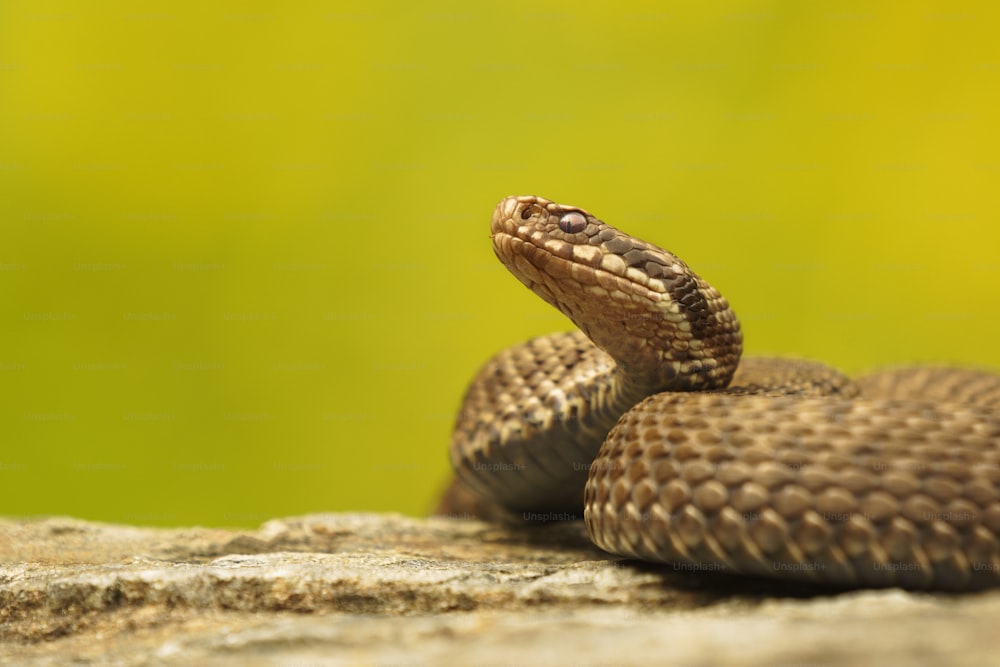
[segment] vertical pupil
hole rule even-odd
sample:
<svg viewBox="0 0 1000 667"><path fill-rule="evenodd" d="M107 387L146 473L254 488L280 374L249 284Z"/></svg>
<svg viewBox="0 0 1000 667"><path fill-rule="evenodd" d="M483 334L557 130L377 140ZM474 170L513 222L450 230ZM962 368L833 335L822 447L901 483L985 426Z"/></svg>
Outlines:
<svg viewBox="0 0 1000 667"><path fill-rule="evenodd" d="M581 232L586 228L586 218L578 212L569 212L562 216L559 221L559 228L565 233L569 233L573 234Z"/></svg>

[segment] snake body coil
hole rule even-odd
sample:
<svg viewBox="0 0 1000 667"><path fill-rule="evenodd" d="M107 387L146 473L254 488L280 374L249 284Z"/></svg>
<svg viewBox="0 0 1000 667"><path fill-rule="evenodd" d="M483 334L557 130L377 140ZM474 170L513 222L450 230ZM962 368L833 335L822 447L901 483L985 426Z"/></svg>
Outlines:
<svg viewBox="0 0 1000 667"><path fill-rule="evenodd" d="M578 332L543 336L501 352L483 367L468 390L454 432L450 458L459 478L478 495L509 510L552 516L582 510L593 542L611 553L693 569L708 569L842 585L970 590L1000 583L1000 377L974 371L922 368L885 373L854 382L820 363L743 358L741 327L725 299L675 255L615 229L581 209L533 197L507 197L496 206L491 225L494 252L518 279L580 327Z"/></svg>

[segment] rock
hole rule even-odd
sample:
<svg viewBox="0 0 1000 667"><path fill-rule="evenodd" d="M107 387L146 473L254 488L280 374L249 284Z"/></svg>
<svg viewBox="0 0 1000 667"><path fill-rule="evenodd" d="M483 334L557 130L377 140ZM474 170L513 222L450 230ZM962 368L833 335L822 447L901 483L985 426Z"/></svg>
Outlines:
<svg viewBox="0 0 1000 667"><path fill-rule="evenodd" d="M456 518L412 519L394 515L315 515L267 522L257 531L134 528L58 518L33 521L0 520L0 664L50 665L65 664L163 665L386 664L411 665L486 664L729 665L986 664L1000 655L1000 640L994 630L1000 612L1000 591L961 596L879 591L837 591L656 567L613 559L591 545L580 523L514 526Z"/></svg>

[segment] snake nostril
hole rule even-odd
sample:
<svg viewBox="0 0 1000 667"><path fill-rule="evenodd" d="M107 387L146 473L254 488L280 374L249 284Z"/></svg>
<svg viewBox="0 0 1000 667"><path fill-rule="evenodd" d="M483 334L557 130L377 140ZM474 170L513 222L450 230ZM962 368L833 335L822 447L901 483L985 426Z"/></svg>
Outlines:
<svg viewBox="0 0 1000 667"><path fill-rule="evenodd" d="M532 211L530 206L523 209L520 214L520 218L523 220L528 220L532 215Z"/></svg>
<svg viewBox="0 0 1000 667"><path fill-rule="evenodd" d="M575 211L564 214L559 221L559 227L563 232L573 234L581 232L586 228L586 218L580 213Z"/></svg>

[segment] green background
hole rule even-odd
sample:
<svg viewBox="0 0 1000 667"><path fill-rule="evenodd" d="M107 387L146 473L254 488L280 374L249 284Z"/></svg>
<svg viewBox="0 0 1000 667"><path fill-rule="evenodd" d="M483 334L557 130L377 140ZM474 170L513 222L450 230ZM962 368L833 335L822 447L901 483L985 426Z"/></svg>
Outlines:
<svg viewBox="0 0 1000 667"><path fill-rule="evenodd" d="M505 273L489 249L488 220L495 202L507 194L535 194L586 208L606 221L678 253L731 300L744 325L747 351L819 358L849 371L908 362L939 361L999 368L1000 54L996 2L308 2L31 2L0 3L0 515L62 514L130 523L254 525L271 517L312 511L379 510L424 514L447 480L449 431L467 381L492 352L533 335L567 329L570 324Z"/></svg>

